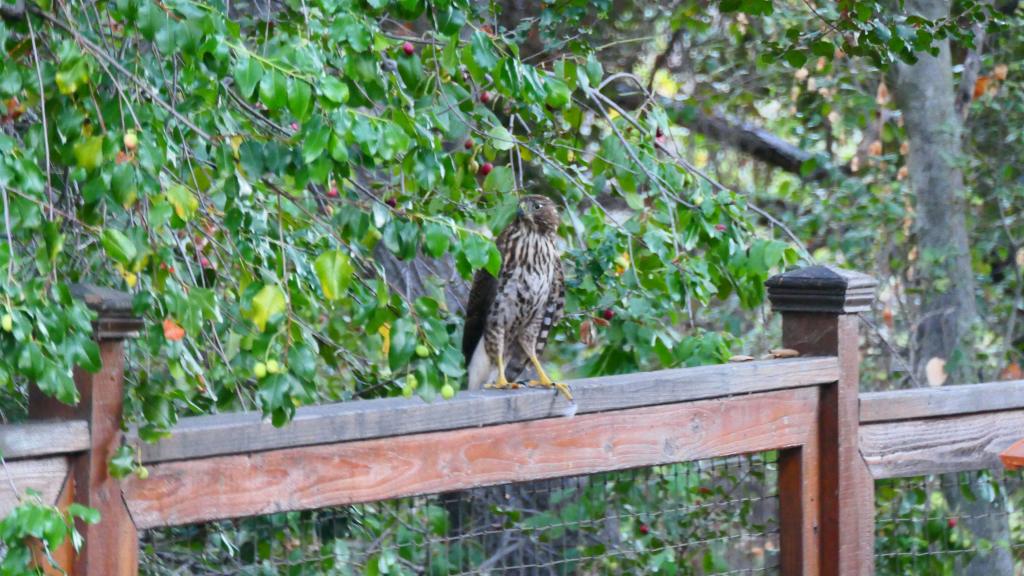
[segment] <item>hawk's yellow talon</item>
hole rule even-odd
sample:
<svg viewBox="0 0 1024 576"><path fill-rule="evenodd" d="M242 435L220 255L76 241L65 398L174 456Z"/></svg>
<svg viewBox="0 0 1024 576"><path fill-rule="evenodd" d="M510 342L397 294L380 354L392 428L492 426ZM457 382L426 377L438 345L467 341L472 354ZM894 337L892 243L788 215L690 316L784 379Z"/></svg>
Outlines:
<svg viewBox="0 0 1024 576"><path fill-rule="evenodd" d="M539 380L532 380L527 384L532 387L555 388L569 401L573 402L573 397L569 388L565 383L547 382Z"/></svg>
<svg viewBox="0 0 1024 576"><path fill-rule="evenodd" d="M538 375L538 379L529 381L528 385L547 388L555 388L565 396L568 401L572 402L573 398L568 386L563 383L557 383L551 380L543 369L539 361L535 355L531 355L530 360L534 367Z"/></svg>
<svg viewBox="0 0 1024 576"><path fill-rule="evenodd" d="M517 389L520 385L515 382L510 382L506 379L503 358L501 354L498 355L498 369L497 378L494 383L486 384L485 383L484 388L495 389Z"/></svg>

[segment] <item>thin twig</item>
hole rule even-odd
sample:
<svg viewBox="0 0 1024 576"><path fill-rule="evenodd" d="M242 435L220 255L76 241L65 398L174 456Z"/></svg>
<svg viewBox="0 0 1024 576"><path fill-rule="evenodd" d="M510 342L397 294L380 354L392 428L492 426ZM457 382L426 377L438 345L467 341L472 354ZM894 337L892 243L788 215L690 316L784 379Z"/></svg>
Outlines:
<svg viewBox="0 0 1024 576"><path fill-rule="evenodd" d="M879 327L863 314L858 314L858 318L872 330L887 349L892 357L894 357L904 368L915 387L920 388L924 387L918 378L915 372L907 361L883 335Z"/></svg>
<svg viewBox="0 0 1024 576"><path fill-rule="evenodd" d="M45 92L42 77L35 34L31 16L26 19L29 28L35 66L39 89L42 125L46 167L46 173L47 189L50 203L49 218L52 222L54 216L53 211L54 198L52 193L51 174L51 164L50 149L48 137L48 125L47 121Z"/></svg>
<svg viewBox="0 0 1024 576"><path fill-rule="evenodd" d="M0 192L2 192L4 218L6 234L9 252L8 273L8 281L14 283L14 275L15 257L9 206L8 189L4 186L0 185Z"/></svg>
<svg viewBox="0 0 1024 576"><path fill-rule="evenodd" d="M6 478L13 493L19 502L22 501L22 497L20 493L17 488L12 475L9 470L5 458L0 454L0 465L2 465Z"/></svg>

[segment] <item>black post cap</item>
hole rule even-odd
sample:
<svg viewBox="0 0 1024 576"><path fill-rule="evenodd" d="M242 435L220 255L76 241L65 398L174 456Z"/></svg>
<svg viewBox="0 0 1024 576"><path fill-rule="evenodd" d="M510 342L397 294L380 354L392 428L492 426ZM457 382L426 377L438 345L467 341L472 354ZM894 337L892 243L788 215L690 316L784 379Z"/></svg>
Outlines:
<svg viewBox="0 0 1024 576"><path fill-rule="evenodd" d="M69 286L71 294L76 298L84 301L89 308L98 313L98 317L94 322L94 333L97 340L120 340L138 337L139 333L143 326L143 319L134 314L132 307L132 298L130 294L108 288L85 284L73 284Z"/></svg>
<svg viewBox="0 0 1024 576"><path fill-rule="evenodd" d="M846 314L868 311L875 298L875 290L878 284L874 278L862 273L829 266L815 265L775 275L767 280L768 296L774 311L785 312L808 312L838 314Z"/></svg>

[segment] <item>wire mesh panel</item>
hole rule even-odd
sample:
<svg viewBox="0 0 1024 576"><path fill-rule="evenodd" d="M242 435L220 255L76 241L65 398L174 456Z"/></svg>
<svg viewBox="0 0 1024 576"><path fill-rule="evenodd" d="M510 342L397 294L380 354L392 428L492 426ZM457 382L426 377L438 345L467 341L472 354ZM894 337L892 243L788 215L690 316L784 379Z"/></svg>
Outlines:
<svg viewBox="0 0 1024 576"><path fill-rule="evenodd" d="M472 574L778 574L777 453L767 453L492 487L319 510L276 514L228 521L147 531L141 538L141 573L154 575L179 574L213 575L404 574L447 575Z"/></svg>
<svg viewBox="0 0 1024 576"><path fill-rule="evenodd" d="M936 575L972 573L977 574L1008 575L1024 573L1024 476L1019 472L1005 472L1000 470L881 480L876 482L876 574L923 574Z"/></svg>

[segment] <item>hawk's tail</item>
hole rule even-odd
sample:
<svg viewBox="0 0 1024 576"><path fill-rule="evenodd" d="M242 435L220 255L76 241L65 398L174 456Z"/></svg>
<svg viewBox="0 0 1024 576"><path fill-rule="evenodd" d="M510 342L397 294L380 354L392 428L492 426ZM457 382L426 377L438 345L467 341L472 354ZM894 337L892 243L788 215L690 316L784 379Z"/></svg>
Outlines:
<svg viewBox="0 0 1024 576"><path fill-rule="evenodd" d="M480 338L473 353L467 369L468 383L467 390L477 390L482 389L484 384L490 380L492 372L495 372L495 368L492 364L486 352L484 344L484 338Z"/></svg>

